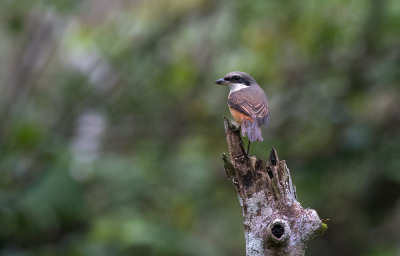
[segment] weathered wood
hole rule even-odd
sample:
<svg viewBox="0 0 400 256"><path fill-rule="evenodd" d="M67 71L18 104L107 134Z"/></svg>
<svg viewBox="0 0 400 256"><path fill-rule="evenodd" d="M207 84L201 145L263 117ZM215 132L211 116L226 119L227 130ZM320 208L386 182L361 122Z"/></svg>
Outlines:
<svg viewBox="0 0 400 256"><path fill-rule="evenodd" d="M289 170L284 160L280 161L275 149L271 150L268 161L264 162L256 157L247 155L245 151L239 129L234 126L225 118L224 122L229 151L230 163L224 153L223 159L226 174L236 187L243 214L246 244L246 256L252 256L275 255L304 255L307 243L314 237L323 233L327 227L320 219L316 211L308 208L304 209L297 200L296 189L292 182Z"/></svg>

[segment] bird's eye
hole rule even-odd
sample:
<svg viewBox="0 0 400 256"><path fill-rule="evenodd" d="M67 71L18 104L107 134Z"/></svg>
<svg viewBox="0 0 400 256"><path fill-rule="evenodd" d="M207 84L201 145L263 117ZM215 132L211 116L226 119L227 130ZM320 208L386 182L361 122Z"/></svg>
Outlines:
<svg viewBox="0 0 400 256"><path fill-rule="evenodd" d="M241 76L235 75L232 77L232 81L236 82L240 81L240 77Z"/></svg>

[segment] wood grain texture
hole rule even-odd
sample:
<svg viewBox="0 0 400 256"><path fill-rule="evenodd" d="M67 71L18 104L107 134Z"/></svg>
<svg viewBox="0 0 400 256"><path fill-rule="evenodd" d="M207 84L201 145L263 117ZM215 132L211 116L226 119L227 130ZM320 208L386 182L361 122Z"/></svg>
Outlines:
<svg viewBox="0 0 400 256"><path fill-rule="evenodd" d="M225 129L231 162L229 162L226 155L223 156L224 165L227 176L232 182L237 190L244 220L244 224L246 244L246 256L275 255L304 255L307 244L313 238L323 233L327 227L320 219L316 211L308 208L304 209L300 204L297 199L296 189L292 182L291 176L284 160L280 161L275 149L271 150L268 160L265 162L253 156L247 155L244 149L239 130L232 125L225 118Z"/></svg>

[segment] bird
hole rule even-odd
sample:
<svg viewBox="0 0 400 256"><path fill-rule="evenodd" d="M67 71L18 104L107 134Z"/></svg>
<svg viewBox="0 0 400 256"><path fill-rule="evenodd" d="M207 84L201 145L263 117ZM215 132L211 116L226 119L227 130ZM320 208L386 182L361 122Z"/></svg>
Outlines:
<svg viewBox="0 0 400 256"><path fill-rule="evenodd" d="M230 90L228 97L228 106L231 114L235 122L237 123L241 130L242 136L247 136L249 140L247 148L247 154L249 153L250 143L256 141L263 141L262 132L260 128L263 125L267 126L270 118L270 110L266 95L263 89L259 85L254 78L253 78L247 73L239 71L234 71L227 74L222 78L217 80L216 84L229 86Z"/></svg>

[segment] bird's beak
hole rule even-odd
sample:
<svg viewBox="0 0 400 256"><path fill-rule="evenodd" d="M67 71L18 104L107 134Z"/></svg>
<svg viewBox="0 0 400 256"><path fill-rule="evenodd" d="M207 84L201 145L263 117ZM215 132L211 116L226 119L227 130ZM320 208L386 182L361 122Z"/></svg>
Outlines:
<svg viewBox="0 0 400 256"><path fill-rule="evenodd" d="M219 78L216 82L216 84L223 85L228 85L226 84L230 83L222 78L220 80Z"/></svg>

